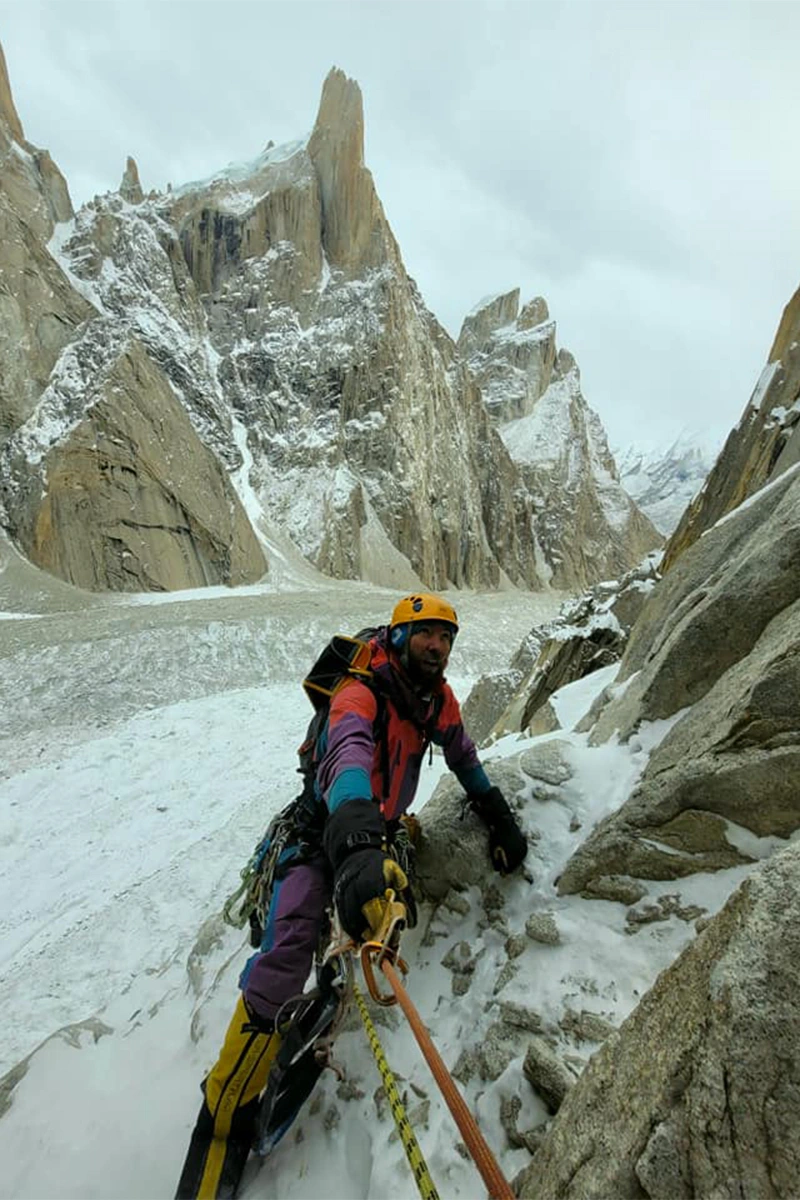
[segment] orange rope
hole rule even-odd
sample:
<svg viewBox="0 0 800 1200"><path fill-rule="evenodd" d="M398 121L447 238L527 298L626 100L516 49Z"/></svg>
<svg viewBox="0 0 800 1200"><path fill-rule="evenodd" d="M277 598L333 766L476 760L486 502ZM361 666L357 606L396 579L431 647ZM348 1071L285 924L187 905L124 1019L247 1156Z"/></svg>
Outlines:
<svg viewBox="0 0 800 1200"><path fill-rule="evenodd" d="M514 1200L514 1194L508 1182L503 1175L490 1149L467 1106L457 1089L391 962L385 957L380 963L406 1016L422 1051L488 1190L491 1200Z"/></svg>

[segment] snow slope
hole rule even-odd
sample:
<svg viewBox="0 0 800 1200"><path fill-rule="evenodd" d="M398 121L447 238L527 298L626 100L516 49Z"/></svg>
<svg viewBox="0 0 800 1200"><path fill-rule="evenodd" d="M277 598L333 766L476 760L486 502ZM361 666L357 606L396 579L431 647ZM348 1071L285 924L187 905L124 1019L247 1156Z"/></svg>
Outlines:
<svg viewBox="0 0 800 1200"><path fill-rule="evenodd" d="M0 746L0 1004L5 1017L0 1088L0 1197L171 1197L200 1098L199 1082L216 1054L235 999L236 979L249 951L244 935L221 924L218 912L268 819L296 791L295 752L310 712L298 680L327 635L384 617L396 596L365 585L307 581L293 589L172 595L161 599L83 597L49 581L4 555L0 593L9 620L0 621ZM624 800L668 723L646 729L628 746L591 748L572 728L600 687L613 682L613 667L556 695L575 774L569 782L529 798L525 822L534 838L527 875L499 882L506 895L509 924L521 932L531 912L551 912L562 934L559 946L537 946L530 966L502 989L502 1002L531 1004L549 1021L569 1003L618 1023L694 930L675 918L628 935L622 905L556 896L554 880L585 830ZM336 1056L348 1069L344 1084L327 1075L295 1127L260 1170L251 1162L245 1197L407 1199L418 1195L387 1112L379 1117L375 1099L380 1080L360 1026L340 1035ZM429 911L404 943L411 993L449 1067L489 1021L503 949L498 931L486 926L478 896L470 892L468 912ZM414 1127L441 1196L473 1198L483 1194L478 1175L456 1150L457 1132L406 1026L393 1010L377 1017L386 1056L402 1083ZM487 666L503 667L528 627L553 617L559 597L504 593L454 596L463 620L450 674L460 696ZM473 1078L463 1091L509 1178L529 1161L527 1150L510 1148L500 1122L501 1099L519 1094L520 1056L490 1085ZM443 957L464 940L480 956L468 994L454 998ZM684 881L683 900L715 911L742 873ZM535 1128L548 1118L543 1104L525 1084L519 1129ZM493 746L486 760L514 755L531 743L510 736ZM418 809L443 773L440 757L425 768ZM651 899L670 885L653 885Z"/></svg>

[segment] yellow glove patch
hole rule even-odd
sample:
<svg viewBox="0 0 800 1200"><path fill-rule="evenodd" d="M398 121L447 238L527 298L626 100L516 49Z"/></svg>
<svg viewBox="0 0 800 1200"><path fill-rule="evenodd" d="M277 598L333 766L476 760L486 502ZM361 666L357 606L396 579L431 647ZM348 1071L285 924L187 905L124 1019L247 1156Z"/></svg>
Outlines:
<svg viewBox="0 0 800 1200"><path fill-rule="evenodd" d="M394 897L396 893L401 893L410 885L407 876L397 862L388 857L384 860L383 869L384 878L387 885L384 895L375 897L362 906L362 911L368 923L368 928L364 932L364 940L375 940L379 938L385 919L389 903Z"/></svg>

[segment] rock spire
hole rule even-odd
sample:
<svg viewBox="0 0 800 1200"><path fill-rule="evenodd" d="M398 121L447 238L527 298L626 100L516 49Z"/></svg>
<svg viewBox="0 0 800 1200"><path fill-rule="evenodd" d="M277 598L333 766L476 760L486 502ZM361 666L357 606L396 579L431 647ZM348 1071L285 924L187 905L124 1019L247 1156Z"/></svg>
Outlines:
<svg viewBox="0 0 800 1200"><path fill-rule="evenodd" d="M25 140L22 126L13 101L4 53L0 43L0 118L7 126L12 136L16 141L21 142Z"/></svg>
<svg viewBox="0 0 800 1200"><path fill-rule="evenodd" d="M122 198L132 204L141 204L144 198L139 178L138 168L135 159L129 156L126 162L126 167L121 180L119 191Z"/></svg>
<svg viewBox="0 0 800 1200"><path fill-rule="evenodd" d="M308 145L308 152L319 179L323 221L323 244L329 262L351 277L371 268L380 267L389 259L399 258L394 239L389 229L369 171L364 164L364 123L362 97L358 84L337 68L332 68L324 82L318 114Z"/></svg>

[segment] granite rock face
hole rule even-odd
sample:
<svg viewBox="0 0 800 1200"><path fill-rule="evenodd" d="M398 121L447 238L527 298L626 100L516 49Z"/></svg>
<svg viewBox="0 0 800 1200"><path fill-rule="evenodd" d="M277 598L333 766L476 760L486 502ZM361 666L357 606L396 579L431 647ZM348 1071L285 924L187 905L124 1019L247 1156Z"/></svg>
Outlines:
<svg viewBox="0 0 800 1200"><path fill-rule="evenodd" d="M267 562L225 468L194 429L173 380L163 371L163 341L155 330L174 332L176 287L190 282L176 255L161 247L151 228L127 218L123 199L98 205L75 218L65 182L46 154L25 142L11 100L4 64L0 63L0 265L6 286L0 299L0 491L7 527L32 562L87 590L165 590L223 583L253 582L264 574ZM135 165L130 159L123 183L126 203L137 203L141 192ZM195 332L204 318L192 296L183 309L193 318ZM79 261L74 272L62 248L71 245ZM149 263L148 290L137 270L142 259ZM198 398L197 424L202 433L206 401ZM147 313L143 301L152 297L161 302Z"/></svg>
<svg viewBox="0 0 800 1200"><path fill-rule="evenodd" d="M60 353L93 310L48 252L47 245L58 222L68 221L73 214L66 183L47 153L27 143L12 98L5 63L0 47L0 276L4 282L0 292L0 444L30 416L47 382Z"/></svg>
<svg viewBox="0 0 800 1200"><path fill-rule="evenodd" d="M524 1198L677 1198L726 1196L793 1197L800 1177L800 1147L792 1132L800 1119L796 1047L800 1031L800 847L792 845L756 869L701 934L659 978L624 1024L606 1040L567 1094L517 1193Z"/></svg>
<svg viewBox="0 0 800 1200"><path fill-rule="evenodd" d="M786 306L765 366L739 423L729 436L703 488L689 506L665 548L663 568L667 572L690 545L724 516L800 460L800 288Z"/></svg>
<svg viewBox="0 0 800 1200"><path fill-rule="evenodd" d="M574 838L554 883L558 902L627 906L623 934L660 943L675 935L675 923L695 926L673 943L680 951L584 1066L576 1082L551 1098L552 1124L526 1143L534 1159L514 1184L518 1196L671 1200L675 1197L794 1197L800 1172L796 1126L800 1093L795 1047L800 1031L798 916L800 868L800 571L800 464L781 459L792 452L793 408L771 413L783 429L776 469L753 491L750 461L742 467L747 478L722 480L731 495L748 495L675 555L665 575L652 577L616 619L630 633L616 677L603 688L573 734L546 737L489 765L531 834L548 800L572 812L568 830ZM456 827L456 799L443 783L422 812L427 847L438 850L439 869L426 860L422 873L445 905L449 888L480 886L489 927L502 929L502 914L481 871L479 847ZM572 809L571 787L586 747L615 755L620 742L637 761L621 804L584 832L579 810ZM521 728L526 706L568 675L574 656L567 636L560 647L538 634L525 640L531 673L504 713L505 729ZM783 363L795 349L791 305L778 333ZM710 916L701 901L711 872L716 874L711 894L729 896L722 910ZM508 987L517 961L510 955L497 986ZM532 840L526 865L537 876L537 843ZM558 1032L545 1025L548 1045L564 1050ZM562 1019L558 1029L573 1036L575 1028ZM555 697L545 728L560 705Z"/></svg>
<svg viewBox="0 0 800 1200"><path fill-rule="evenodd" d="M213 454L203 446L164 376L138 342L133 342L90 387L92 399L83 416L43 459L40 489L28 478L27 504L21 507L22 533L33 563L86 590L97 590L98 584L115 591L162 591L224 583L232 586L250 581L267 568L263 555L229 478Z"/></svg>
<svg viewBox="0 0 800 1200"><path fill-rule="evenodd" d="M457 346L479 386L487 409L533 501L536 515L535 533L541 573L553 587L576 591L605 579L616 579L662 542L660 534L622 488L601 422L582 396L579 370L571 354L556 347L556 327L541 296L519 309L519 289L481 302L464 321Z"/></svg>
<svg viewBox="0 0 800 1200"><path fill-rule="evenodd" d="M622 663L619 682L631 681L595 715L590 739L596 744L613 737L632 738L643 722L670 718L674 725L652 755L633 796L590 835L570 861L559 883L561 891L580 891L596 876L625 870L644 878L675 878L701 870L714 870L759 857L758 838L788 838L800 825L800 723L795 699L800 682L800 582L795 559L800 549L800 476L795 468L694 544L657 586L634 629Z"/></svg>
<svg viewBox="0 0 800 1200"><path fill-rule="evenodd" d="M18 296L26 279L42 276L42 297L9 314L10 339L1 369L15 375L0 397L0 428L4 433L3 523L25 554L38 555L36 504L73 428L85 420L92 398L85 384L93 373L108 371L134 341L167 381L203 448L213 454L265 539L271 529L289 540L323 573L402 587L543 587L555 572L564 587L608 567L591 547L609 531L585 493L562 496L563 481L553 472L550 489L534 491L500 436L468 360L428 310L408 275L365 162L362 96L354 82L335 69L325 81L315 125L308 139L266 148L254 161L227 168L206 180L144 196L134 159L128 159L119 193L99 197L75 214L52 166L14 140L19 128L7 86L2 111L8 144L1 193L16 196ZM574 513L567 539L584 539L573 564L547 559L557 514ZM53 545L67 531L63 518L52 527L46 561L58 572L78 552ZM180 574L181 554L161 572L136 573L141 582L196 580L195 566ZM547 312L539 299L514 318L523 335L539 329ZM97 588L118 587L119 572L102 572L95 554L81 575ZM73 522L85 511L116 524L114 504L104 515L105 493L94 489L91 509L73 508ZM264 569L263 552L251 553L241 578L257 579ZM541 377L529 395L547 384L555 343L536 369ZM616 540L617 552L633 561L638 547ZM22 360L10 350L19 340L32 349ZM225 525L221 512L208 518L217 531ZM74 549L92 540L69 534Z"/></svg>
<svg viewBox="0 0 800 1200"><path fill-rule="evenodd" d="M558 884L562 891L580 891L598 876L625 870L642 878L668 879L754 860L764 854L764 839L787 839L800 827L800 713L796 701L800 680L800 464L779 467L782 455L791 453L793 425L784 424L789 431L771 479L682 550L652 592L631 633L614 690L591 715L591 741L597 745L617 737L629 742L648 723L669 720L671 728L652 754L635 791L624 805L600 824L572 857ZM747 464L739 488L729 479L730 495L746 492L753 475Z"/></svg>

